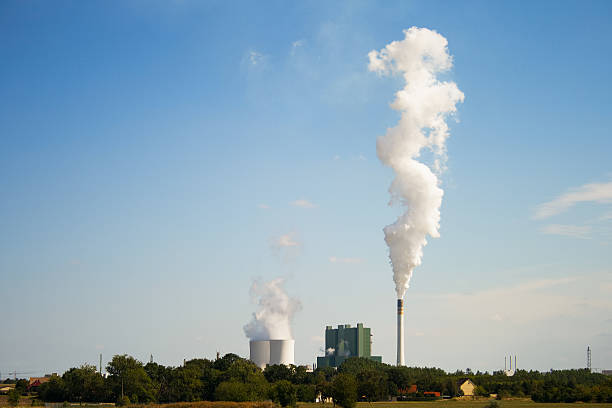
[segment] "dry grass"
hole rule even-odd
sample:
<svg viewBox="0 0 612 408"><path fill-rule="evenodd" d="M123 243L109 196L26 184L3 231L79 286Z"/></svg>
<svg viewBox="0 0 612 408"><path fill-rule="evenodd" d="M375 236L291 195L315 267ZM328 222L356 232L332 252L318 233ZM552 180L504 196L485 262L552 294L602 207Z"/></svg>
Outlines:
<svg viewBox="0 0 612 408"><path fill-rule="evenodd" d="M278 406L270 401L258 402L229 402L217 401L213 402L207 401L202 401L198 402L187 402L163 404L132 405L129 407L148 408L278 408Z"/></svg>
<svg viewBox="0 0 612 408"><path fill-rule="evenodd" d="M487 400L481 400L477 401L467 400L439 400L435 401L411 402L375 402L370 404L365 402L357 403L356 408L473 408L483 408L490 402ZM517 399L515 400L507 400L497 401L500 408L576 408L581 406L585 408L612 408L612 403L536 403L528 399ZM332 408L333 404L302 403L298 403L298 408Z"/></svg>
<svg viewBox="0 0 612 408"><path fill-rule="evenodd" d="M437 400L439 401L415 402L375 402L370 404L363 402L357 403L356 408L475 408L484 408L490 401L482 400L473 401L469 400ZM133 405L127 408L279 408L279 406L271 402L245 402L241 403L233 402L214 402L202 401L200 402L188 402L182 403L160 404ZM612 408L612 403L535 403L528 399L518 399L516 400L506 400L498 401L500 408L577 408L581 406L584 408ZM298 408L333 408L333 404L307 403L298 403ZM28 398L21 398L19 407L31 407L31 400ZM5 396L0 396L0 407L9 407ZM94 404L83 404L80 408L100 408Z"/></svg>

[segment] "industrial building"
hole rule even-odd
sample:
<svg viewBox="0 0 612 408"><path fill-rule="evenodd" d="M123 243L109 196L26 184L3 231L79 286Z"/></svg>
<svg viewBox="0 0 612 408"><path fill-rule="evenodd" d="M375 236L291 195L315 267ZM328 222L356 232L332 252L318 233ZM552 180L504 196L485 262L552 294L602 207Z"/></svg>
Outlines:
<svg viewBox="0 0 612 408"><path fill-rule="evenodd" d="M325 345L326 355L323 357L317 357L317 368L328 367L338 367L346 359L352 357L362 357L371 359L375 361L382 362L382 356L372 356L371 352L372 338L371 329L364 327L362 323L358 323L356 327L351 327L351 324L339 325L336 330L330 326L326 326L325 335Z"/></svg>
<svg viewBox="0 0 612 408"><path fill-rule="evenodd" d="M250 360L262 369L263 369L268 365L291 365L295 363L294 358L294 353L295 341L291 339L286 340L268 340L250 341Z"/></svg>

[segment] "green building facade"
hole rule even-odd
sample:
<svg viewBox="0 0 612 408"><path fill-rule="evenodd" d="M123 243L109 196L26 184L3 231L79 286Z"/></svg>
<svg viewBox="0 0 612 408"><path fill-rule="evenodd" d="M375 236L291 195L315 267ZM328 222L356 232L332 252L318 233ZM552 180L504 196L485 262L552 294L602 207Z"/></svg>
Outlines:
<svg viewBox="0 0 612 408"><path fill-rule="evenodd" d="M325 332L325 345L326 355L323 357L317 357L317 368L328 367L337 367L341 365L343 361L351 357L362 357L371 359L382 363L382 356L371 356L371 329L364 327L362 323L358 323L356 327L352 327L348 324L344 325L339 325L337 329L332 328L332 326L327 326Z"/></svg>

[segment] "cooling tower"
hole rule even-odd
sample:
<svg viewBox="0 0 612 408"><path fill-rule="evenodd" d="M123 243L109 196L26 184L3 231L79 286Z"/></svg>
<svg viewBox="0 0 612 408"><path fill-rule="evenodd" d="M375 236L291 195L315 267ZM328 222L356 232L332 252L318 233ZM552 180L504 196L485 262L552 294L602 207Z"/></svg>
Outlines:
<svg viewBox="0 0 612 408"><path fill-rule="evenodd" d="M264 340L266 341L250 341L250 360L258 366L263 369L270 363L270 353L271 349L270 345L270 341Z"/></svg>
<svg viewBox="0 0 612 408"><path fill-rule="evenodd" d="M287 365L294 364L294 349L295 341L291 339L292 340L270 340L270 357L269 364L274 365L282 364Z"/></svg>
<svg viewBox="0 0 612 408"><path fill-rule="evenodd" d="M397 366L404 366L404 344L403 313L403 299L398 299L397 302Z"/></svg>

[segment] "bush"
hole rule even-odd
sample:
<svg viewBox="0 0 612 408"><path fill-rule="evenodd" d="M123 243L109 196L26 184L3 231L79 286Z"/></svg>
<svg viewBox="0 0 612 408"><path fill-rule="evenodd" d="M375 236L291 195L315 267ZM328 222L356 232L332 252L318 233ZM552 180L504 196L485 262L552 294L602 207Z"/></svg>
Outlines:
<svg viewBox="0 0 612 408"><path fill-rule="evenodd" d="M226 381L219 384L215 391L214 396L217 401L226 401L243 402L249 400L249 393L246 384L236 381Z"/></svg>
<svg viewBox="0 0 612 408"><path fill-rule="evenodd" d="M274 385L274 400L279 403L283 407L295 407L297 400L297 395L296 390L292 383L286 380L279 380Z"/></svg>
<svg viewBox="0 0 612 408"><path fill-rule="evenodd" d="M301 384L297 386L297 400L301 402L315 402L316 396L316 386L309 384Z"/></svg>
<svg viewBox="0 0 612 408"><path fill-rule="evenodd" d="M500 408L500 403L496 401L492 401L487 404L486 404L484 408Z"/></svg>
<svg viewBox="0 0 612 408"><path fill-rule="evenodd" d="M352 375L340 373L332 380L332 396L334 403L344 408L352 408L355 406L357 398L357 383L355 379Z"/></svg>
<svg viewBox="0 0 612 408"><path fill-rule="evenodd" d="M68 399L68 394L66 386L64 381L62 377L56 376L52 376L50 380L42 384L39 389L38 394L39 398L46 402L62 402Z"/></svg>
<svg viewBox="0 0 612 408"><path fill-rule="evenodd" d="M130 398L127 396L123 396L121 399L121 396L118 400L116 405L119 406L126 406L131 404Z"/></svg>
<svg viewBox="0 0 612 408"><path fill-rule="evenodd" d="M14 407L18 405L19 403L20 393L15 389L8 391L8 401L9 405Z"/></svg>
<svg viewBox="0 0 612 408"><path fill-rule="evenodd" d="M25 394L27 392L28 384L29 384L28 380L22 379L20 379L16 381L16 389L19 393L21 396L21 394Z"/></svg>

